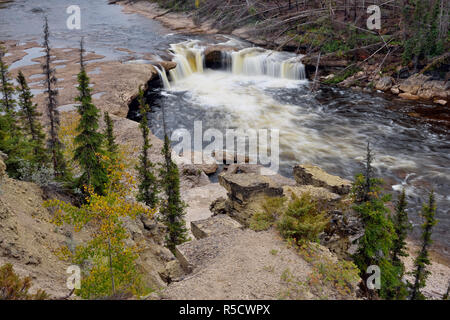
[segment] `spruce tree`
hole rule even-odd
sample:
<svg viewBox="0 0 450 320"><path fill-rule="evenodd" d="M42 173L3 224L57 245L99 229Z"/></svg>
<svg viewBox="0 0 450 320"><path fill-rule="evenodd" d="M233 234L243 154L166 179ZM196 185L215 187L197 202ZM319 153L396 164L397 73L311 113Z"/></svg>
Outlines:
<svg viewBox="0 0 450 320"><path fill-rule="evenodd" d="M32 164L36 166L41 167L47 164L49 160L45 146L45 136L38 118L41 114L37 110L37 105L32 102L33 96L23 74L20 70L16 81L20 84L17 89L19 92L19 105L21 109L19 113L19 116L21 120L23 129L29 137L33 152Z"/></svg>
<svg viewBox="0 0 450 320"><path fill-rule="evenodd" d="M78 134L75 138L76 147L74 153L74 160L78 162L82 171L82 174L78 182L80 187L87 186L92 186L97 194L103 194L105 186L107 182L107 170L101 158L103 152L102 147L103 139L103 135L98 131L99 127L99 111L92 102L91 91L89 87L89 79L85 69L83 57L84 50L83 45L83 40L80 41L80 72L78 75L78 88L79 94L74 101L81 103L76 107L80 116L80 121L77 128Z"/></svg>
<svg viewBox="0 0 450 320"><path fill-rule="evenodd" d="M167 246L173 253L176 246L188 240L187 235L187 231L184 218L186 205L181 199L179 183L180 184L178 167L171 159L170 141L166 132L164 139L164 145L162 150L162 154L164 157L164 162L161 169L160 176L162 186L167 198L166 202L162 204L160 211L162 222L167 226L168 232L166 239Z"/></svg>
<svg viewBox="0 0 450 320"><path fill-rule="evenodd" d="M368 276L366 273L368 267L372 265L377 265L381 271L381 288L378 293L383 298L388 299L392 299L392 292L400 286L401 279L399 279L396 271L390 260L390 254L393 243L394 228L391 221L388 217L389 211L385 204L391 199L390 195L382 195L381 190L382 180L374 177L372 167L373 155L369 143L367 149L364 173L356 176L352 191L355 201L354 210L359 213L362 222L364 227L364 234L359 240L359 245L356 253L353 258L361 273L363 289L367 291L366 282Z"/></svg>
<svg viewBox="0 0 450 320"><path fill-rule="evenodd" d="M4 51L0 48L0 80L2 97L0 100L0 150L7 154L8 157L5 162L9 176L13 178L21 178L20 170L22 166L22 161L29 159L30 149L30 145L23 135L18 124L18 116L16 110L16 102L13 96L14 92L14 88L11 81L8 70L8 66L4 63L3 59Z"/></svg>
<svg viewBox="0 0 450 320"><path fill-rule="evenodd" d="M401 262L400 257L407 257L408 255L406 247L406 240L408 232L412 227L408 219L408 215L406 211L407 204L405 190L403 189L396 204L395 209L395 213L392 219L395 231L396 237L394 238L392 250L391 254L393 263L404 265Z"/></svg>
<svg viewBox="0 0 450 320"><path fill-rule="evenodd" d="M63 146L58 136L59 126L60 125L59 112L57 109L57 99L58 92L56 88L57 79L55 75L55 70L51 66L51 51L49 39L50 35L47 18L45 16L44 27L44 42L43 44L45 52L45 58L44 63L42 66L45 77L45 84L46 88L45 92L47 96L47 115L50 123L48 142L48 149L51 155L51 160L54 172L55 179L62 181L70 179L69 173L62 153Z"/></svg>
<svg viewBox="0 0 450 320"><path fill-rule="evenodd" d="M154 166L148 156L149 149L152 147L149 141L148 115L149 107L145 100L143 88L139 88L139 102L141 115L142 117L139 125L143 139L143 143L140 157L139 158L139 164L136 168L138 172L140 184L139 185L139 192L137 196L137 200L143 202L148 206L152 208L155 208L158 202L158 194L159 192L157 179L153 172Z"/></svg>
<svg viewBox="0 0 450 320"><path fill-rule="evenodd" d="M117 160L118 154L118 146L116 142L115 143L114 126L111 117L110 117L108 112L104 112L105 132L104 130L105 144L105 148L108 156L113 162Z"/></svg>
<svg viewBox="0 0 450 320"><path fill-rule="evenodd" d="M426 267L431 264L429 257L429 248L433 242L431 239L433 225L436 225L437 221L434 216L435 216L436 208L434 196L434 192L432 190L429 196L428 203L423 205L422 212L421 214L425 221L422 227L422 245L418 255L414 263L415 270L411 273L414 277L414 283L410 283L411 293L411 300L424 300L425 297L420 290L426 286L426 280L430 273Z"/></svg>
<svg viewBox="0 0 450 320"><path fill-rule="evenodd" d="M411 225L408 220L408 215L406 211L407 204L405 191L403 188L395 207L395 213L392 218L392 222L394 226L395 233L395 237L393 238L393 242L391 254L391 260L399 279L403 279L405 268L403 263L399 257L406 257L409 255L406 248L406 239L408 232L411 228ZM391 292L391 298L396 299L406 299L408 294L406 284L402 282L400 282L398 287Z"/></svg>
<svg viewBox="0 0 450 320"><path fill-rule="evenodd" d="M13 97L14 89L9 76L8 67L3 60L4 52L2 48L0 48L0 69L1 85L2 99L0 99L0 104L1 110L7 115L13 116L15 107L16 103Z"/></svg>

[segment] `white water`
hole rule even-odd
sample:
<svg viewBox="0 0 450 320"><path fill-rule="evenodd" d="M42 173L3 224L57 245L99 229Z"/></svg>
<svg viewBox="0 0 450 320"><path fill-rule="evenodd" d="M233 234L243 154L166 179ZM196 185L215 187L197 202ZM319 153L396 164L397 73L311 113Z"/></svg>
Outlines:
<svg viewBox="0 0 450 320"><path fill-rule="evenodd" d="M306 79L305 70L304 66L300 61L301 56L267 50L260 48L255 47L251 48L246 48L236 52L222 52L222 63L225 70L230 71L235 75L256 76L270 76L268 77L296 80L302 80ZM205 47L201 45L199 41L194 40L171 45L171 50L173 54L173 61L177 62L177 67L169 72L174 83L184 78L188 77L195 73L203 73L205 69L205 62L204 53Z"/></svg>
<svg viewBox="0 0 450 320"><path fill-rule="evenodd" d="M317 165L329 172L350 179L358 172L364 159L366 142L370 140L375 153L374 166L377 170L377 175L384 178L395 192L405 188L410 202L412 219L419 221L416 214L420 210L421 202L431 187L435 187L438 206L438 217L442 222L435 228L443 243L448 243L450 239L446 230L450 222L448 215L450 173L448 166L450 145L449 141L399 113L391 110L391 106L399 103L385 99L380 96L354 92L350 90L323 88L314 94L310 92L303 65L299 61L299 56L253 48L222 54L223 70L211 70L204 67L204 48L197 40L170 46L178 66L170 72L171 82L162 93L162 98L158 103L163 104L169 112L166 119L171 129L184 128L191 130L195 121L202 120L203 130L214 128L224 133L227 128L250 129L279 129L280 173L291 176L293 166L300 163L309 163ZM160 116L154 114L152 130L158 135L160 131Z"/></svg>

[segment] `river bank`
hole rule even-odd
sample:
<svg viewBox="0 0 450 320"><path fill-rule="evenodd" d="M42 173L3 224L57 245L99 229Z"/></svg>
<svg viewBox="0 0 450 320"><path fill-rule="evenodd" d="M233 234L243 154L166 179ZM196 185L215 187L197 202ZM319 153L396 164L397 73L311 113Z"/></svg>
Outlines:
<svg viewBox="0 0 450 320"><path fill-rule="evenodd" d="M450 119L448 115L448 102L450 98L450 88L448 64L445 70L445 61L449 60L449 55L445 54L440 58L443 72L447 69L447 73L442 79L436 79L435 76L411 73L407 68L398 65L398 58L394 59L389 53L397 51L398 48L390 49L386 55L377 51L373 54L369 51L370 46L349 52L344 56L334 53L330 53L320 57L315 53L308 54L305 48L286 35L279 37L267 39L264 35L256 33L251 27L243 26L226 30L231 35L246 40L255 45L270 49L295 51L307 55L301 59L306 67L307 75L310 80L316 80L326 84L332 84L358 91L373 92L384 92L388 94L405 100L431 102L435 104L435 109L424 111L419 108L409 114L444 123L450 128ZM218 33L217 29L213 27L214 23L209 19L194 22L193 17L194 13L182 12L162 8L156 3L148 1L114 1L124 7L125 12L138 13L159 21L167 27L179 32L211 34Z"/></svg>
<svg viewBox="0 0 450 320"><path fill-rule="evenodd" d="M130 158L136 159L141 141L137 122L125 118L131 103L137 95L138 86L154 85L156 89L160 89L159 75L155 68L145 62L161 63L158 57L147 55L145 61L138 59L136 52L125 45L120 51L126 52L131 58L109 61L105 61L104 56L94 52L90 52L86 59L89 63L87 69L92 81L95 98L94 102L99 109L113 114L118 143L126 147ZM193 221L208 218L211 213L209 209L210 202L224 195L225 190L216 184L211 184L206 175L182 177L182 196L191 206L188 210L187 221ZM60 106L64 118L73 114L73 99L76 94L75 88L76 80L78 52L77 48L55 48L54 52L57 69L57 76L60 80L58 86L61 92L60 101ZM44 103L43 96L40 91L43 87L39 84L40 64L42 58L33 56L33 52L39 51L39 43L28 43L22 44L14 41L7 43L11 54L7 57L9 63L16 67L12 71L15 76L18 67L23 69L36 95L36 100L40 106L40 110L44 111L43 107ZM220 274L220 270L217 266L223 265L223 261L227 261L226 257L232 256L235 261L240 261L242 255L237 257L232 248L209 268L210 281ZM150 155L155 163L161 161L161 157L158 152L162 145L161 140L156 136L151 134L151 143L156 151ZM439 268L433 271L433 283L448 274L448 269ZM260 243L258 238L247 234L242 239L251 239L254 245ZM234 268L229 268L227 277L231 279L234 272ZM271 258L267 249L264 253L264 259ZM258 236L267 240L268 235L264 234ZM282 271L280 266L277 270L277 276ZM262 269L266 265L257 265ZM34 65L26 65L27 61ZM266 276L266 272L258 275ZM441 286L438 291L442 293ZM278 249L280 243L276 243ZM233 287L234 291L239 287ZM206 287L209 282L205 282ZM236 292L230 290L226 292ZM440 262L445 260L436 260Z"/></svg>

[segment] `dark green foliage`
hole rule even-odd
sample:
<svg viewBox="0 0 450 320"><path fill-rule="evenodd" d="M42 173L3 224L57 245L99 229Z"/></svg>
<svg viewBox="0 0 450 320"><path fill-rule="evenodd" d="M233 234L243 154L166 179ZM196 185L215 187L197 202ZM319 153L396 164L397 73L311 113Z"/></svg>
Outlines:
<svg viewBox="0 0 450 320"><path fill-rule="evenodd" d="M7 115L14 115L14 110L16 103L13 98L14 88L11 82L8 71L8 67L3 61L3 56L4 54L3 49L0 48L0 78L2 86L1 89L2 95L2 99L0 99L0 104L1 110Z"/></svg>
<svg viewBox="0 0 450 320"><path fill-rule="evenodd" d="M406 247L406 240L408 232L412 227L408 220L408 215L406 211L407 204L406 199L405 190L403 190L396 204L395 213L392 218L392 222L394 226L395 236L393 239L393 243L391 253L391 260L399 279L403 278L405 271L404 265L400 258L401 257L406 257L409 255ZM398 287L390 292L390 298L401 300L405 299L408 295L406 284L402 282L400 282Z"/></svg>
<svg viewBox="0 0 450 320"><path fill-rule="evenodd" d="M164 162L160 171L161 184L167 198L167 199L161 206L160 213L162 222L168 227L168 234L166 238L167 247L174 252L176 246L188 240L187 235L187 231L184 220L186 204L181 200L180 191L180 184L179 173L177 165L172 161L171 157L170 142L166 133L165 135L164 142L164 146L162 150L162 154L164 157Z"/></svg>
<svg viewBox="0 0 450 320"><path fill-rule="evenodd" d="M403 11L403 16L406 26L406 37L404 44L403 62L406 64L412 61L414 64L415 69L422 58L437 56L444 52L444 39L439 38L439 31L440 1L422 0L416 0L414 3L406 6Z"/></svg>
<svg viewBox="0 0 450 320"><path fill-rule="evenodd" d="M22 279L15 273L12 264L4 264L0 269L0 300L43 300L51 298L46 292L39 289L35 294L29 293L29 290L32 285L32 281L31 277L26 277Z"/></svg>
<svg viewBox="0 0 450 320"><path fill-rule="evenodd" d="M50 124L48 141L47 142L47 148L51 155L51 160L55 178L60 181L68 182L71 178L70 173L68 170L67 165L64 159L62 150L63 146L58 136L59 126L60 125L59 112L57 109L57 103L56 99L58 94L56 87L57 79L55 75L55 71L51 66L51 51L49 39L50 35L47 18L45 18L44 25L44 42L43 44L45 52L44 62L42 66L45 77L45 84L46 88L45 92L47 96L47 114Z"/></svg>
<svg viewBox="0 0 450 320"><path fill-rule="evenodd" d="M390 260L392 246L395 235L395 231L392 222L388 217L389 211L385 204L391 199L390 195L381 195L381 188L382 180L374 177L372 165L373 157L369 144L368 143L364 173L356 176L352 191L353 196L355 201L354 210L359 213L365 230L364 234L359 240L359 245L356 253L353 257L355 263L360 270L363 281L365 287L367 276L366 271L369 266L376 265L381 269L381 288L378 293L383 298L388 299L392 299L393 294L401 285L401 278L398 277L398 271L393 265Z"/></svg>
<svg viewBox="0 0 450 320"><path fill-rule="evenodd" d="M318 209L316 201L313 200L309 194L303 194L301 197L293 196L292 199L287 208L283 213L277 222L277 226L281 234L284 238L292 240L297 243L302 243L306 241L318 241L318 236L325 228L329 223L329 217L323 212Z"/></svg>
<svg viewBox="0 0 450 320"><path fill-rule="evenodd" d="M17 78L19 95L19 105L21 109L19 113L24 133L28 136L33 152L32 164L38 166L44 166L50 161L45 146L45 135L42 129L42 127L38 119L42 115L37 110L37 105L32 102L33 96L22 72L20 71Z"/></svg>
<svg viewBox="0 0 450 320"><path fill-rule="evenodd" d="M104 189L108 179L106 166L101 157L104 153L102 149L103 135L98 131L99 127L99 119L100 115L99 111L92 102L91 91L89 87L89 78L84 66L83 55L83 41L80 42L80 72L78 75L78 88L79 94L74 101L81 103L76 107L80 116L80 121L77 128L78 134L74 139L76 146L74 153L74 160L78 162L82 171L82 175L79 179L78 184L80 187L87 186L93 187L95 192L100 195L104 194Z"/></svg>
<svg viewBox="0 0 450 320"><path fill-rule="evenodd" d="M284 207L285 198L281 198L275 197L274 198L270 197L271 198L266 199L262 206L262 210L254 214L251 218L249 227L255 231L259 231L266 230L273 226L276 221L283 213Z"/></svg>
<svg viewBox="0 0 450 320"><path fill-rule="evenodd" d="M104 112L104 119L106 127L105 130L104 134L105 140L105 147L107 155L112 162L116 161L118 157L118 146L116 142L115 143L114 126L112 120L110 117L108 112Z"/></svg>
<svg viewBox="0 0 450 320"><path fill-rule="evenodd" d="M422 227L422 245L418 255L414 263L415 270L411 273L414 277L414 283L410 283L411 293L411 300L424 300L425 298L420 290L426 286L426 280L430 273L426 268L431 263L429 259L429 249L432 243L431 237L432 233L432 229L434 225L436 225L437 221L434 216L435 216L436 208L434 196L434 192L432 190L429 196L428 203L423 205L422 212L422 216L425 221Z"/></svg>
<svg viewBox="0 0 450 320"><path fill-rule="evenodd" d="M408 215L406 211L407 204L406 199L405 190L403 190L398 199L395 209L395 213L392 218L392 221L394 226L396 237L393 242L392 252L391 255L393 263L403 265L401 262L400 257L407 257L408 255L406 247L406 240L408 232L412 227L408 219Z"/></svg>
<svg viewBox="0 0 450 320"><path fill-rule="evenodd" d="M139 174L139 192L136 200L144 202L148 207L155 208L158 203L158 181L153 171L154 169L154 165L149 158L148 153L151 147L149 140L149 131L147 115L150 109L145 100L143 88L139 88L139 101L142 118L139 125L143 139L143 143L140 157L139 158L139 164L136 168Z"/></svg>
<svg viewBox="0 0 450 320"><path fill-rule="evenodd" d="M2 58L4 53L0 49L0 74L2 98L0 101L0 150L5 153L8 157L5 162L7 169L8 175L13 178L19 178L22 161L29 159L31 152L30 145L20 130L18 123L18 115L15 109L16 107L16 102L13 98L14 89L9 76L7 65L4 63Z"/></svg>

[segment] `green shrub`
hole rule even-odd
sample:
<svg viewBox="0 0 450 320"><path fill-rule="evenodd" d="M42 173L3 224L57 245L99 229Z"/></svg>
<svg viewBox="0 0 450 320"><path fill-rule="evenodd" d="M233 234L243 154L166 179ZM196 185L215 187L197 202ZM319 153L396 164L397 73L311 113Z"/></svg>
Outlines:
<svg viewBox="0 0 450 320"><path fill-rule="evenodd" d="M255 231L261 231L269 229L275 222L278 216L282 215L283 205L284 207L285 198L267 198L262 206L262 211L256 213L251 217L250 224L250 228Z"/></svg>
<svg viewBox="0 0 450 320"><path fill-rule="evenodd" d="M291 239L298 243L306 241L318 241L318 236L325 228L330 221L325 212L318 210L316 201L313 200L310 195L306 193L299 197L293 195L292 200L289 204L288 207L277 222L277 226L281 234L284 238Z"/></svg>

